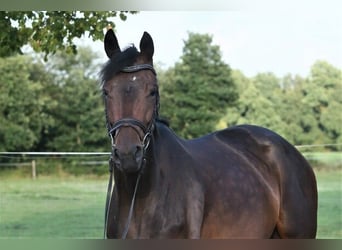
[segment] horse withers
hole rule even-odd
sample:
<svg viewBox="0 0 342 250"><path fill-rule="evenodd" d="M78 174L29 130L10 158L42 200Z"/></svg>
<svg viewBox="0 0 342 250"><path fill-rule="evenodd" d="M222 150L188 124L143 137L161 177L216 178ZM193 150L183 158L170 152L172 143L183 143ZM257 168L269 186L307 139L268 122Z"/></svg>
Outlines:
<svg viewBox="0 0 342 250"><path fill-rule="evenodd" d="M109 60L101 71L102 87L108 131L112 144L112 152L110 160L110 172L105 218L105 237L110 238L290 238L314 238L316 234L317 220L317 191L316 180L312 169L302 155L289 143L279 135L265 128L249 125L237 126L214 132L196 139L186 140L179 138L166 123L159 119L159 94L156 73L153 67L154 44L151 36L145 32L140 40L140 51L133 46L121 51L116 36L112 30L108 30L105 36L104 44Z"/></svg>

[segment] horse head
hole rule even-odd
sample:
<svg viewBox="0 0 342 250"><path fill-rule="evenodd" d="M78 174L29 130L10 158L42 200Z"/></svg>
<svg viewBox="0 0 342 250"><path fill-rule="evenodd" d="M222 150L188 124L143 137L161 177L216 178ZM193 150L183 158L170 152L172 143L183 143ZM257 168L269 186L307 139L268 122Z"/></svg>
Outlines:
<svg viewBox="0 0 342 250"><path fill-rule="evenodd" d="M153 67L153 59L154 47L152 37L145 31L140 42L140 53L133 45L121 51L116 37L113 30L109 29L106 34L104 42L105 46L105 50L109 60L103 68L101 72L102 80L102 89L109 135L112 141L112 153L111 158L116 168L125 173L136 173L140 171L146 160L144 156L149 145L154 127L155 120L158 116L159 96L156 73Z"/></svg>

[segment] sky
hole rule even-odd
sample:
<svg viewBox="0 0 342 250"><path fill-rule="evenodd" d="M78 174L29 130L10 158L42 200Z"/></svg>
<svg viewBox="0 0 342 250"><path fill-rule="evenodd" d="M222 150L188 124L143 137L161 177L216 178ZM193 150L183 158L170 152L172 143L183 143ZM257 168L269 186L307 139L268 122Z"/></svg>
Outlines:
<svg viewBox="0 0 342 250"><path fill-rule="evenodd" d="M298 74L304 77L308 76L311 67L316 60L325 60L334 66L342 69L342 16L340 12L342 8L342 0L327 0L325 4L313 4L309 9L305 4L315 3L315 1L302 0L302 5L295 8L268 9L261 6L255 10L246 8L234 10L216 11L141 11L135 15L129 15L126 21L114 20L116 24L115 31L122 49L132 42L138 47L143 32L147 31L153 38L155 49L154 62L165 68L172 66L181 56L184 42L188 37L188 32L193 32L213 35L213 44L219 46L222 54L222 58L231 68L241 70L245 75L250 77L262 72L272 72L280 77L289 73ZM105 57L102 41L92 43L93 48Z"/></svg>

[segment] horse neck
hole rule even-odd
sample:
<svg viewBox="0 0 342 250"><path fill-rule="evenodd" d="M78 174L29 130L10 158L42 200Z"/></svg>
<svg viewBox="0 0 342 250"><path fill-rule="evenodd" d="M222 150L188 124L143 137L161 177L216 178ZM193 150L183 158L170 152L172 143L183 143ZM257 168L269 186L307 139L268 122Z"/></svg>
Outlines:
<svg viewBox="0 0 342 250"><path fill-rule="evenodd" d="M147 196L155 189L161 187L162 183L167 176L172 172L169 168L169 164L165 164L165 162L163 162L162 151L167 150L168 144L174 150L179 150L179 138L169 129L167 125L157 122L151 140L150 144L146 152L146 163L142 171L137 192L137 197L142 198ZM138 174L126 175L121 172L117 171L115 173L115 182L117 186L118 190L120 196L132 197L138 176Z"/></svg>

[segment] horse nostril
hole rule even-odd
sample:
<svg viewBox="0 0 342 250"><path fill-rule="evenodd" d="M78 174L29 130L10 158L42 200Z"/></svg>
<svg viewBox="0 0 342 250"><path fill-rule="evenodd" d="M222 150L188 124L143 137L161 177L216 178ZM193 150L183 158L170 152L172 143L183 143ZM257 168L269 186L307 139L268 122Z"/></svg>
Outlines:
<svg viewBox="0 0 342 250"><path fill-rule="evenodd" d="M136 146L135 154L134 154L136 162L140 162L143 156L143 147L141 146Z"/></svg>

